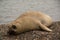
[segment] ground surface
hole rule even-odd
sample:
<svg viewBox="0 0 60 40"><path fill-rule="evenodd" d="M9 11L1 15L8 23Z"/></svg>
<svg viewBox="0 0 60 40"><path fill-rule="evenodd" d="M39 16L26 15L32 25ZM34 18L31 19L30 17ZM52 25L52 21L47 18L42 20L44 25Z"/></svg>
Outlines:
<svg viewBox="0 0 60 40"><path fill-rule="evenodd" d="M15 35L7 35L7 31L8 29L7 25L2 24L4 25L0 25L0 40L60 40L60 22L54 22L51 26L50 28L54 31L50 32L48 32L40 30L35 30L27 32L17 35L13 36Z"/></svg>

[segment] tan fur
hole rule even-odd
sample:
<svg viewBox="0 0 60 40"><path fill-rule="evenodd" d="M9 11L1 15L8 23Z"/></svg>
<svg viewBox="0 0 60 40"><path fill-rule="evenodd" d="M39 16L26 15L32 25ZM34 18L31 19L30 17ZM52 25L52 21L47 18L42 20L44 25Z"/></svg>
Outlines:
<svg viewBox="0 0 60 40"><path fill-rule="evenodd" d="M37 11L26 11L28 12L24 12L20 17L16 18L19 19L22 17L28 16L33 17L39 20L40 20L40 22L44 25L48 26L52 24L52 20L51 17L41 12Z"/></svg>
<svg viewBox="0 0 60 40"><path fill-rule="evenodd" d="M52 24L52 19L47 15L40 12L34 11L28 11L26 12L19 17L14 21L9 24L10 26L11 24L10 29L11 30L12 30L16 32L17 33L19 33L31 30L36 29L40 29L40 28L47 31L53 31L46 26L48 26ZM13 25L17 26L16 27L16 29L13 29L12 26Z"/></svg>

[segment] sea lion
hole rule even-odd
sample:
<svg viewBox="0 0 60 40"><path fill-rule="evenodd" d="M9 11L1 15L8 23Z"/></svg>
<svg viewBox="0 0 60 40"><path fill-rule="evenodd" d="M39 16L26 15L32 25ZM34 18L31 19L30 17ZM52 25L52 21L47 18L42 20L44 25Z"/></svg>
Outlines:
<svg viewBox="0 0 60 40"><path fill-rule="evenodd" d="M34 11L29 11L27 12L26 12L19 17L15 20L9 24L9 31L15 32L16 34L21 33L27 31L36 29L40 29L40 28L47 31L53 31L46 26L48 26L52 24L52 18L51 20L50 16L47 15L40 12Z"/></svg>

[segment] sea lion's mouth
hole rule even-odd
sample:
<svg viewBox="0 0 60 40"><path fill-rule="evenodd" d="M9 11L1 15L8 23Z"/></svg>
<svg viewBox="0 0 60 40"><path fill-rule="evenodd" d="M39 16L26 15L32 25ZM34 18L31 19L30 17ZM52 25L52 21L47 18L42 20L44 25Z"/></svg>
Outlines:
<svg viewBox="0 0 60 40"><path fill-rule="evenodd" d="M9 30L8 33L10 35L15 35L17 33L15 31L11 30Z"/></svg>

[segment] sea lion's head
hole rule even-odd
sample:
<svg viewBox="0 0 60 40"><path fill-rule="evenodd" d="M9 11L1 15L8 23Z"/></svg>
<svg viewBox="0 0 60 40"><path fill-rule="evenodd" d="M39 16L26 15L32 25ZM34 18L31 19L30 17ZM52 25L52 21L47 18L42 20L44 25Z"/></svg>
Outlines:
<svg viewBox="0 0 60 40"><path fill-rule="evenodd" d="M16 23L12 24L10 24L9 27L8 33L11 34L18 34L20 31L20 24L18 23L14 24Z"/></svg>

